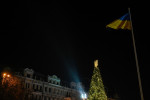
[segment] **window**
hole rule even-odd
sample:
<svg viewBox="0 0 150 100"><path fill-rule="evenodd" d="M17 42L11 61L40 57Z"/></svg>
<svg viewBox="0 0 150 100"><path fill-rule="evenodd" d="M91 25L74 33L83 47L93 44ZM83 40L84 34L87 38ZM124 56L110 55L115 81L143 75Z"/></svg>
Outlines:
<svg viewBox="0 0 150 100"><path fill-rule="evenodd" d="M35 86L35 85L34 83L33 86L33 90Z"/></svg>
<svg viewBox="0 0 150 100"><path fill-rule="evenodd" d="M39 100L41 100L42 99L40 95L39 98Z"/></svg>
<svg viewBox="0 0 150 100"><path fill-rule="evenodd" d="M45 87L45 92L47 92L47 87Z"/></svg>
<svg viewBox="0 0 150 100"><path fill-rule="evenodd" d="M30 86L30 83L27 84L29 89Z"/></svg>
<svg viewBox="0 0 150 100"><path fill-rule="evenodd" d="M51 88L49 88L49 94L51 92Z"/></svg>
<svg viewBox="0 0 150 100"><path fill-rule="evenodd" d="M36 87L36 90L38 90L38 84Z"/></svg>
<svg viewBox="0 0 150 100"><path fill-rule="evenodd" d="M46 100L46 96L44 96L44 100Z"/></svg>
<svg viewBox="0 0 150 100"><path fill-rule="evenodd" d="M58 90L57 92L58 96L60 94L60 90Z"/></svg>
<svg viewBox="0 0 150 100"><path fill-rule="evenodd" d="M53 93L55 94L55 89L53 89Z"/></svg>
<svg viewBox="0 0 150 100"><path fill-rule="evenodd" d="M28 83L26 83L26 88L28 88Z"/></svg>
<svg viewBox="0 0 150 100"><path fill-rule="evenodd" d="M27 74L27 77L30 78L30 74Z"/></svg>
<svg viewBox="0 0 150 100"><path fill-rule="evenodd" d="M37 95L35 95L35 100L37 100Z"/></svg>
<svg viewBox="0 0 150 100"><path fill-rule="evenodd" d="M32 99L34 99L34 95L32 93L31 98Z"/></svg>
<svg viewBox="0 0 150 100"><path fill-rule="evenodd" d="M40 86L40 91L42 91L42 86Z"/></svg>

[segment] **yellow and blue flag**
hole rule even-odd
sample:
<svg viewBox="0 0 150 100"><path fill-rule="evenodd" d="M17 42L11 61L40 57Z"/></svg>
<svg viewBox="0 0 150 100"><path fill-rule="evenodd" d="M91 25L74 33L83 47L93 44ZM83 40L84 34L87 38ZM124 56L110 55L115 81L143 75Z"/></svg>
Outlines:
<svg viewBox="0 0 150 100"><path fill-rule="evenodd" d="M130 17L128 12L127 14L126 14L120 18L114 21L106 26L107 27L115 29L126 29L131 30L131 22Z"/></svg>

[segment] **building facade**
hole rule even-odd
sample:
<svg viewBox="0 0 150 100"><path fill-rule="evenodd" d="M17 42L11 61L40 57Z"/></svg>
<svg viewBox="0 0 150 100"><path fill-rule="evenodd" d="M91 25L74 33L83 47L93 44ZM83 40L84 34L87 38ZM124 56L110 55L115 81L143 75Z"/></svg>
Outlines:
<svg viewBox="0 0 150 100"><path fill-rule="evenodd" d="M70 98L72 100L81 100L80 94L80 90L81 90L79 85L82 85L74 82L71 82L69 87L65 86L62 85L61 82L60 78L59 78L55 75L50 76L49 74L46 78L44 75L36 73L33 69L25 68L23 74L21 74L17 73L17 76L23 79L24 85L24 86L26 89L26 97L30 99L31 100L65 100L66 98Z"/></svg>

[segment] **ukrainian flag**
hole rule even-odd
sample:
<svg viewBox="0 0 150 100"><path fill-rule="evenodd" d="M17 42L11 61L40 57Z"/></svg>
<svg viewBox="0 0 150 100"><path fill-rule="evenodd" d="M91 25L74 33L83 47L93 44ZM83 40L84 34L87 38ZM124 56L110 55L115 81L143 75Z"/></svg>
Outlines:
<svg viewBox="0 0 150 100"><path fill-rule="evenodd" d="M131 22L130 17L128 12L127 14L126 14L120 18L114 21L106 26L107 27L115 29L126 29L131 30Z"/></svg>

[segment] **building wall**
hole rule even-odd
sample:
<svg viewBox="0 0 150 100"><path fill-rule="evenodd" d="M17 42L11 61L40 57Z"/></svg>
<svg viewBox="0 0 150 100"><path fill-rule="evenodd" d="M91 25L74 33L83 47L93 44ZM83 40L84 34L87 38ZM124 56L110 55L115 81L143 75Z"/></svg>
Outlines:
<svg viewBox="0 0 150 100"><path fill-rule="evenodd" d="M23 76L20 77L24 80L24 85L27 91L26 93L28 97L32 100L63 100L67 97L69 97L73 100L78 100L82 99L80 97L80 93L78 89L77 88L76 82L75 84L74 82L70 84L72 88L67 87L63 86L60 85L60 80L56 75L50 76L47 77L47 81L45 81L41 79L37 80L36 77L33 77L35 72L34 71L34 70L26 68L24 71Z"/></svg>

